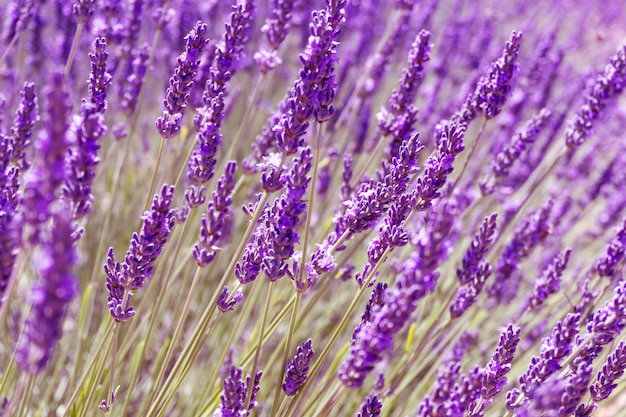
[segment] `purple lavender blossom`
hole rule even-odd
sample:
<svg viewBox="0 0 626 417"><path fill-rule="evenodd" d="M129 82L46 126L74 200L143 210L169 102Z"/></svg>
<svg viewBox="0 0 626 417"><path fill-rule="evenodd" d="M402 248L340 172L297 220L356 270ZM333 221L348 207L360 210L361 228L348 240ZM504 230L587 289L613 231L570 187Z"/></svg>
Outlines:
<svg viewBox="0 0 626 417"><path fill-rule="evenodd" d="M606 66L603 73L597 76L591 90L586 96L583 103L575 115L570 120L565 134L567 146L571 149L575 149L583 144L596 119L600 116L607 104L608 100L617 96L623 91L626 81L626 45L623 45L618 51L610 60Z"/></svg>
<svg viewBox="0 0 626 417"><path fill-rule="evenodd" d="M72 6L72 10L74 15L78 20L80 22L86 22L90 18L93 13L93 7L96 0L76 0Z"/></svg>
<svg viewBox="0 0 626 417"><path fill-rule="evenodd" d="M471 412L470 416L483 416L485 408L492 400L503 389L506 384L507 380L506 376L510 370L511 366L520 337L520 328L509 325L505 331L501 334L498 347L492 357L491 361L483 368L481 377L482 387L480 398L468 407L467 411Z"/></svg>
<svg viewBox="0 0 626 417"><path fill-rule="evenodd" d="M416 189L419 198L414 210L421 211L425 210L431 206L433 201L441 196L440 190L445 185L448 176L453 170L453 164L456 156L464 150L464 145L463 140L467 126L458 120L454 119L450 121L443 121L438 124L436 128L436 138L437 148L434 155L429 156L424 169L424 174L418 178Z"/></svg>
<svg viewBox="0 0 626 417"><path fill-rule="evenodd" d="M606 362L597 374L595 382L590 387L591 398L597 402L604 400L609 397L611 393L617 386L616 382L622 377L626 368L626 344L623 340L608 357Z"/></svg>
<svg viewBox="0 0 626 417"><path fill-rule="evenodd" d="M297 347L297 353L287 365L285 372L284 382L282 388L286 396L294 396L302 386L308 378L309 365L314 355L311 339L309 339Z"/></svg>
<svg viewBox="0 0 626 417"><path fill-rule="evenodd" d="M606 255L599 260L596 265L596 269L600 277L604 277L611 279L615 277L618 272L618 268L622 261L623 261L626 254L626 219L624 219L621 226L617 232L616 236L608 245L606 251Z"/></svg>
<svg viewBox="0 0 626 417"><path fill-rule="evenodd" d="M95 53L90 54L91 66L91 71L89 79L89 86L90 98L82 100L80 116L75 118L70 128L70 136L71 146L65 159L66 177L62 195L71 202L73 217L77 219L88 215L91 210L91 203L93 199L92 184L95 177L95 169L100 161L98 154L100 147L99 141L106 131L104 123L104 112L107 107L107 93L111 83L111 76L106 70L106 60L108 55L104 49L106 42L104 38L97 38L94 44Z"/></svg>
<svg viewBox="0 0 626 417"><path fill-rule="evenodd" d="M574 340L578 334L578 327L580 320L580 314L574 313L570 313L561 321L557 322L552 331L549 337L544 339L541 344L540 351L540 355L532 357L527 369L519 378L521 393L522 391L527 398L531 398L534 390L548 379L552 375L559 371L562 367L560 362L572 352Z"/></svg>
<svg viewBox="0 0 626 417"><path fill-rule="evenodd" d="M566 376L565 390L561 396L561 405L558 410L557 417L566 417L574 415L579 416L587 415L580 412L586 407L579 408L580 401L587 392L591 381L593 369L592 363L592 358L587 358L587 361L582 361L578 364L577 368L569 372Z"/></svg>
<svg viewBox="0 0 626 417"><path fill-rule="evenodd" d="M23 208L23 221L26 225L30 225L32 229L29 233L29 240L34 243L38 238L41 225L49 219L51 206L56 197L57 191L65 179L64 160L68 145L66 134L68 129L68 121L69 109L68 96L62 74L57 72L53 76L53 82L48 94L48 109L45 124L46 130L38 142L39 157L37 166L30 170L25 177L25 189L21 204Z"/></svg>
<svg viewBox="0 0 626 417"><path fill-rule="evenodd" d="M259 370L254 379L250 404L246 407L245 403L247 392L252 381L250 375L246 376L245 380L242 379L243 373L242 369L231 365L229 376L222 382L223 392L220 398L220 403L216 415L223 417L246 417L250 415L250 411L257 406L256 395L259 389L259 385L262 374Z"/></svg>
<svg viewBox="0 0 626 417"><path fill-rule="evenodd" d="M537 211L530 213L524 221L518 226L510 243L505 247L504 252L496 265L493 285L486 288L488 293L495 303L512 300L516 295L518 286L516 284L515 274L518 270L520 262L527 258L533 249L539 245L548 235L550 230L550 214L552 209L553 203L550 201Z"/></svg>
<svg viewBox="0 0 626 417"><path fill-rule="evenodd" d="M263 227L265 231L266 242L261 249L265 252L262 261L262 270L271 281L277 279L288 273L285 261L291 258L295 251L295 246L299 241L297 228L306 209L305 194L311 179L309 173L312 167L312 150L308 147L304 147L299 150L297 157L293 161L289 170L286 174L284 193L276 199L267 213Z"/></svg>
<svg viewBox="0 0 626 417"><path fill-rule="evenodd" d="M299 147L303 146L310 119L315 116L318 121L324 121L332 115L331 105L335 92L333 71L336 61L337 40L345 17L346 0L326 0L326 8L312 12L309 39L305 50L300 56L301 67L298 78L283 100L279 103L278 108L270 117L253 144L253 155L244 161L244 168L249 174L258 171L256 165L276 147L285 157L296 153Z"/></svg>
<svg viewBox="0 0 626 417"><path fill-rule="evenodd" d="M544 129L551 115L550 111L546 109L542 109L539 113L534 116L522 127L515 132L510 144L503 149L497 154L492 162L492 174L481 182L481 191L485 194L489 194L493 192L496 184L504 178L508 176L510 169L514 162L520 158L535 141L540 132Z"/></svg>
<svg viewBox="0 0 626 417"><path fill-rule="evenodd" d="M214 176L215 158L222 137L220 130L224 117L225 101L228 83L236 71L238 62L243 58L243 48L248 40L253 17L254 5L251 1L247 0L242 3L233 6L229 22L226 26L223 38L216 49L215 63L211 66L203 97L204 106L198 112L194 119L194 126L198 133L195 147L187 165L186 176L191 185L197 185L204 184Z"/></svg>
<svg viewBox="0 0 626 417"><path fill-rule="evenodd" d="M194 27L185 38L185 50L177 59L178 64L174 71L173 75L169 81L169 86L163 103L166 109L156 123L157 128L162 137L166 139L170 138L179 132L181 128L182 115L187 105L189 97L189 93L194 84L195 79L200 62L200 56L204 48L208 42L205 38L208 26L199 20Z"/></svg>
<svg viewBox="0 0 626 417"><path fill-rule="evenodd" d="M78 292L76 278L71 271L77 259L72 236L73 229L69 215L69 211L59 207L59 211L52 214L53 226L48 236L42 237L41 251L34 259L40 278L39 283L32 288L31 297L33 308L31 316L26 323L24 332L16 351L16 362L22 370L31 374L37 374L44 370L52 356L55 345L62 335L62 326L67 306Z"/></svg>
<svg viewBox="0 0 626 417"><path fill-rule="evenodd" d="M528 303L530 309L535 309L542 305L545 300L551 295L557 293L560 288L560 281L563 273L568 264L571 252L571 250L567 249L557 255L542 273L535 283L533 292Z"/></svg>
<svg viewBox="0 0 626 417"><path fill-rule="evenodd" d="M457 269L457 277L461 286L457 297L450 307L450 313L453 318L458 318L472 305L477 301L477 298L483 288L485 283L491 272L491 268L489 263L485 261L485 257L491 245L495 233L497 213L494 213L484 219L482 225L472 241L470 247L467 251L462 262L462 268Z"/></svg>
<svg viewBox="0 0 626 417"><path fill-rule="evenodd" d="M356 417L379 417L382 410L383 402L375 395L370 395L366 397L361 406L360 411L356 415Z"/></svg>
<svg viewBox="0 0 626 417"><path fill-rule="evenodd" d="M35 88L34 83L26 82L20 92L21 99L20 104L17 110L12 130L12 162L22 170L26 170L30 167L30 163L26 159L26 151L30 145L34 125L39 120L38 109L35 92Z"/></svg>
<svg viewBox="0 0 626 417"><path fill-rule="evenodd" d="M237 168L237 164L233 161L229 161L225 167L225 171L221 178L217 181L216 189L213 193L212 198L207 205L207 213L202 215L199 233L198 242L193 249L193 255L196 262L200 267L206 266L213 261L221 244L223 244L230 233L232 226L232 215L230 208L232 201L231 194L235 185L235 175Z"/></svg>
<svg viewBox="0 0 626 417"><path fill-rule="evenodd" d="M378 129L385 136L392 135L393 138L386 153L388 160L396 156L406 130L412 129L417 117L417 110L413 105L418 89L425 77L424 65L430 58L430 32L422 29L415 39L408 56L407 66L403 71L398 87L394 90L386 108L385 106L378 115Z"/></svg>
<svg viewBox="0 0 626 417"><path fill-rule="evenodd" d="M111 316L118 322L126 321L135 314L134 308L130 305L130 299L136 290L143 287L146 281L152 277L153 265L163 249L168 240L175 223L174 210L170 209L175 187L164 185L160 194L155 195L150 209L146 211L142 217L143 223L139 234L133 233L128 250L123 263L116 261L113 248L109 248L107 259L104 269L107 275L108 305Z"/></svg>
<svg viewBox="0 0 626 417"><path fill-rule="evenodd" d="M254 56L261 71L262 72L269 72L281 63L277 51L287 36L292 18L292 14L294 9L301 0L272 0L270 16L266 20L261 30L265 35L269 45L269 49L265 48L260 49Z"/></svg>
<svg viewBox="0 0 626 417"><path fill-rule="evenodd" d="M349 352L338 372L339 378L344 385L350 388L357 388L362 386L367 376L382 359L383 353L392 348L394 335L402 329L416 309L419 301L434 290L439 274L436 272L428 274L423 274L411 268L406 268L399 277L395 287L386 292L384 305L374 310L370 322L360 324L353 335Z"/></svg>
<svg viewBox="0 0 626 417"><path fill-rule="evenodd" d="M142 48L133 49L131 59L130 57L131 71L128 77L126 85L123 92L123 97L121 103L121 107L126 114L130 116L135 112L140 92L142 88L145 79L149 57L148 48L145 44Z"/></svg>
<svg viewBox="0 0 626 417"><path fill-rule="evenodd" d="M462 415L463 413L454 391L456 387L460 374L461 363L454 361L449 361L441 366L437 373L437 378L431 390L430 394L426 396L423 402L424 406L420 406L416 417L424 417L444 415Z"/></svg>

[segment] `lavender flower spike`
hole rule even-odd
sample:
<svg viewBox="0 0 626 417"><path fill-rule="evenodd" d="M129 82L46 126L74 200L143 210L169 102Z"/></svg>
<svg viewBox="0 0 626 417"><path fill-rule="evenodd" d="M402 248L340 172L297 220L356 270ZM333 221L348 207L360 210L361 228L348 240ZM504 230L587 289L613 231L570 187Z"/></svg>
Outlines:
<svg viewBox="0 0 626 417"><path fill-rule="evenodd" d="M376 417L380 416L381 410L383 405L381 400L375 395L369 395L363 402L360 411L356 415L356 417Z"/></svg>
<svg viewBox="0 0 626 417"><path fill-rule="evenodd" d="M26 82L20 92L21 98L20 104L17 111L12 130L12 144L13 150L11 159L20 169L25 171L29 168L30 164L26 159L25 153L31 142L32 131L35 123L39 120L38 109L35 93L35 88L34 84L30 82Z"/></svg>
<svg viewBox="0 0 626 417"><path fill-rule="evenodd" d="M566 143L570 149L574 149L582 145L593 126L594 121L598 118L606 106L608 100L618 95L623 91L626 81L626 44L621 46L617 54L612 57L606 66L603 73L597 76L596 80L590 91L585 98L583 104L571 120L565 133Z"/></svg>
<svg viewBox="0 0 626 417"><path fill-rule="evenodd" d="M205 38L208 26L199 20L194 27L185 38L186 43L185 50L178 58L178 65L169 81L166 98L163 102L166 109L156 122L157 129L162 137L166 139L170 138L179 132L181 128L182 115L189 99L189 93L194 83L200 62L200 54L208 42Z"/></svg>
<svg viewBox="0 0 626 417"><path fill-rule="evenodd" d="M16 362L25 372L36 374L42 371L51 359L55 345L62 335L62 326L66 308L77 292L76 278L71 271L76 261L76 255L72 235L73 229L69 215L69 210L59 210L52 215L54 225L49 236L45 237L41 247L41 253L34 258L40 277L39 283L33 287L31 294L31 301L33 305L33 313L26 323L24 333L16 352Z"/></svg>
<svg viewBox="0 0 626 417"><path fill-rule="evenodd" d="M501 334L498 346L490 361L483 370L482 379L481 401L478 400L469 406L468 411L471 411L471 416L480 416L484 415L484 409L490 402L504 387L507 381L506 374L510 371L516 348L520 340L520 328L509 325L505 331Z"/></svg>
<svg viewBox="0 0 626 417"><path fill-rule="evenodd" d="M591 396L594 401L599 402L609 397L611 393L617 386L616 381L622 377L626 368L626 342L622 341L608 357L606 362L596 376L596 381L590 388Z"/></svg>
<svg viewBox="0 0 626 417"><path fill-rule="evenodd" d="M294 396L307 379L308 377L309 365L314 355L314 351L311 346L312 342L311 339L309 339L298 346L296 355L287 365L285 373L285 379L282 388L287 396Z"/></svg>
<svg viewBox="0 0 626 417"><path fill-rule="evenodd" d="M72 145L65 159L66 177L63 189L63 194L72 204L74 219L86 216L90 211L93 198L91 186L95 177L95 169L99 162L98 152L100 148L99 141L106 131L104 124L104 112L107 106L106 98L111 82L111 76L106 70L106 60L108 55L104 49L106 43L104 38L97 38L94 45L95 53L90 54L91 66L91 72L89 80L89 89L90 95L89 99L84 99L81 105L81 114L74 119L70 131Z"/></svg>
<svg viewBox="0 0 626 417"><path fill-rule="evenodd" d="M242 369L231 365L229 374L223 382L223 393L220 397L220 403L218 409L213 415L217 417L246 417L250 415L250 411L257 405L256 398L262 373L258 372L255 377L253 384L252 398L248 407L245 406L245 402L248 388L252 382L249 374L244 381L242 378L243 374Z"/></svg>
<svg viewBox="0 0 626 417"><path fill-rule="evenodd" d="M174 191L174 186L163 185L160 195L155 195L151 207L143 214L143 224L139 234L133 233L129 248L125 256L124 262L120 263L115 260L115 254L112 247L108 250L107 263L103 266L107 275L108 303L110 313L117 322L126 321L136 313L130 303L133 292L144 286L146 281L151 278L153 265L165 246L175 223L174 210L170 209Z"/></svg>
<svg viewBox="0 0 626 417"><path fill-rule="evenodd" d="M476 302L478 296L482 290L487 279L492 271L489 263L485 261L485 257L491 245L495 233L497 213L494 213L484 219L479 231L475 236L462 262L462 268L457 269L457 276L458 280L461 285L457 298L450 307L450 313L453 318L458 318L472 305Z"/></svg>

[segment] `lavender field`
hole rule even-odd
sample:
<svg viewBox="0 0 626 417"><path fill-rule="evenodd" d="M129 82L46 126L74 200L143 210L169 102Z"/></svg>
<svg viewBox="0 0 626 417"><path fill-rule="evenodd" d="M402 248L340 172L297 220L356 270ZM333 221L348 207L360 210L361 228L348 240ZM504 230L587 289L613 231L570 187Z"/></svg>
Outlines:
<svg viewBox="0 0 626 417"><path fill-rule="evenodd" d="M626 416L626 277L626 76L626 3L589 1L331 0L0 0L0 417L17 416L199 416L513 417Z"/></svg>

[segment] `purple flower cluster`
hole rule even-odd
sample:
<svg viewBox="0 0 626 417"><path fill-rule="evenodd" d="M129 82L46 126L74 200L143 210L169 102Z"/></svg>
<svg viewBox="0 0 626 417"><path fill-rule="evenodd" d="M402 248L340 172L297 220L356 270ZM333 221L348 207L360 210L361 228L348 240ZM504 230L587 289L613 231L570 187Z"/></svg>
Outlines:
<svg viewBox="0 0 626 417"><path fill-rule="evenodd" d="M568 147L574 149L582 145L585 141L596 119L600 116L607 104L608 100L617 96L622 92L626 83L626 45L623 45L606 66L603 73L597 76L591 90L585 98L584 102L578 110L575 116L570 119L567 130L565 134L566 143Z"/></svg>
<svg viewBox="0 0 626 417"><path fill-rule="evenodd" d="M235 185L235 175L237 168L237 162L231 161L226 165L224 175L217 181L216 190L212 195L212 199L207 205L207 213L202 215L199 233L198 242L193 249L193 256L198 266L202 267L211 263L215 258L221 244L223 244L229 235L232 227L232 215L230 209L232 202L231 194Z"/></svg>
<svg viewBox="0 0 626 417"><path fill-rule="evenodd" d="M97 38L94 44L94 53L90 54L91 70L89 81L89 89L90 97L82 100L80 116L74 119L71 128L71 145L65 160L66 177L63 189L63 194L71 203L74 218L80 218L89 214L93 200L92 186L95 176L95 169L100 161L98 154L100 147L99 141L106 131L104 123L104 113L107 107L107 94L112 78L106 69L106 61L109 54L105 51L106 43L105 38Z"/></svg>
<svg viewBox="0 0 626 417"><path fill-rule="evenodd" d="M57 212L52 213L53 225L49 235L42 237L40 252L36 257L36 265L40 280L32 289L30 296L33 308L31 316L26 322L23 336L17 348L15 360L21 369L31 374L36 374L44 370L51 359L55 345L62 336L62 326L67 307L78 292L76 277L72 274L72 269L76 262L77 258L72 235L73 229L69 212L66 208L62 208Z"/></svg>
<svg viewBox="0 0 626 417"><path fill-rule="evenodd" d="M163 103L166 109L156 121L156 127L162 137L166 139L175 135L181 130L182 116L188 102L190 91L193 86L200 62L200 56L204 48L208 42L205 38L207 30L207 24L198 21L194 27L185 38L185 50L177 59L178 64L174 71L173 75L169 81L169 86Z"/></svg>
<svg viewBox="0 0 626 417"><path fill-rule="evenodd" d="M285 378L282 387L283 390L287 396L294 396L302 386L308 378L309 366L314 354L311 338L307 340L297 347L297 353L287 365L285 372Z"/></svg>
<svg viewBox="0 0 626 417"><path fill-rule="evenodd" d="M496 264L494 280L493 284L487 288L488 295L497 303L510 301L516 296L518 288L516 274L520 266L520 262L529 256L532 250L538 246L548 235L550 230L550 215L553 205L551 201L538 210L530 214L517 228L510 243L506 246L502 255Z"/></svg>
<svg viewBox="0 0 626 417"><path fill-rule="evenodd" d="M154 264L168 240L175 223L174 210L170 209L175 187L164 185L159 195L155 195L150 209L146 211L142 217L143 223L139 233L133 233L128 250L122 263L116 261L113 248L109 248L107 259L104 270L107 275L107 287L109 294L107 303L111 316L118 322L126 321L135 315L134 308L129 304L134 291L145 286L145 282L151 278Z"/></svg>
<svg viewBox="0 0 626 417"><path fill-rule="evenodd" d="M485 258L495 234L497 213L494 213L485 218L478 232L474 238L462 261L462 268L458 269L456 273L460 286L456 300L450 305L450 313L453 318L458 318L471 306L476 302L478 296L484 287L485 283L491 272L491 267L489 263Z"/></svg>
<svg viewBox="0 0 626 417"><path fill-rule="evenodd" d="M245 417L249 416L251 411L257 406L256 395L259 389L259 385L262 374L260 371L256 374L254 380L248 374L244 380L242 379L243 373L242 369L232 366L227 377L223 382L223 392L220 398L220 403L216 413L217 416L226 417ZM249 404L245 405L246 396L251 383L253 384L252 389L252 396Z"/></svg>
<svg viewBox="0 0 626 417"><path fill-rule="evenodd" d="M20 93L21 99L12 130L13 135L11 139L12 153L11 161L22 170L26 170L30 167L30 163L26 159L26 151L30 145L34 125L39 120L38 109L35 92L35 87L33 83L25 82Z"/></svg>
<svg viewBox="0 0 626 417"><path fill-rule="evenodd" d="M230 21L226 26L223 38L216 48L214 64L211 66L203 97L204 106L199 109L194 119L194 125L198 134L193 152L187 164L186 177L191 185L197 187L209 181L214 176L215 158L222 136L220 131L224 115L225 101L228 83L236 71L239 60L243 58L243 48L249 38L250 27L252 23L254 5L252 1L247 0L234 6L230 15Z"/></svg>
<svg viewBox="0 0 626 417"><path fill-rule="evenodd" d="M288 274L295 279L295 273L289 270L286 261L293 257L295 250L295 246L299 241L299 236L297 230L302 215L306 209L306 203L304 197L310 181L309 172L312 167L312 153L310 147L302 147L292 162L291 166L284 176L285 187L282 195L275 200L273 204L264 211L259 224L254 233L254 240L246 246L241 262L237 263L235 273L240 282L245 283L253 281L261 270L272 282Z"/></svg>

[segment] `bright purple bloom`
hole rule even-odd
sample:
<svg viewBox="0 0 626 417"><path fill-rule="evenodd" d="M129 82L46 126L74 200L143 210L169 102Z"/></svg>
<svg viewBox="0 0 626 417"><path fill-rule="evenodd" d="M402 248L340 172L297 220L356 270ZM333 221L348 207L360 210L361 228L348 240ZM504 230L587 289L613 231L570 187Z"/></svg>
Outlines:
<svg viewBox="0 0 626 417"><path fill-rule="evenodd" d="M200 228L198 242L193 249L193 255L196 262L200 267L206 266L213 261L220 247L229 235L232 228L232 214L230 208L232 201L231 194L235 185L235 175L237 168L237 164L233 161L229 161L225 167L225 171L221 178L217 181L216 189L213 193L212 198L207 205L207 213L202 215Z"/></svg>
<svg viewBox="0 0 626 417"><path fill-rule="evenodd" d="M606 255L604 256L597 262L596 269L600 277L605 277L611 280L618 272L619 266L624 259L626 252L626 219L624 219L615 237L608 245L606 251Z"/></svg>
<svg viewBox="0 0 626 417"><path fill-rule="evenodd" d="M626 45L622 45L618 51L610 60L606 66L603 73L597 76L591 90L585 97L584 102L578 110L575 116L570 119L565 135L567 145L570 149L574 149L583 144L596 119L599 117L606 106L608 100L617 96L622 92L626 83Z"/></svg>
<svg viewBox="0 0 626 417"><path fill-rule="evenodd" d="M106 42L103 38L97 38L94 45L95 53L90 54L91 64L91 72L89 80L89 86L90 98L82 100L80 116L75 117L70 129L70 138L71 146L65 160L66 178L62 193L71 203L73 215L75 219L83 217L90 213L93 197L91 187L96 174L95 169L100 161L98 154L100 148L99 141L106 131L104 123L104 112L107 107L107 92L111 82L111 76L106 70L106 59L108 55L104 49Z"/></svg>
<svg viewBox="0 0 626 417"><path fill-rule="evenodd" d="M113 248L109 249L106 263L104 269L107 275L108 303L109 310L113 318L119 322L125 321L135 315L134 309L130 304L130 299L136 290L143 287L146 281L151 278L154 264L168 240L175 223L174 210L170 209L174 191L174 186L163 185L160 194L155 195L151 207L142 215L143 223L139 234L134 232L123 263L116 261Z"/></svg>
<svg viewBox="0 0 626 417"><path fill-rule="evenodd" d="M271 48L267 49L263 48L256 53L254 57L260 68L261 72L269 72L282 62L279 58L277 52L287 35L292 18L292 13L296 4L302 0L272 0L271 10L271 14L266 20L261 30L265 35Z"/></svg>
<svg viewBox="0 0 626 417"><path fill-rule="evenodd" d="M287 396L294 396L302 386L308 378L309 366L314 355L314 351L312 347L312 342L310 338L297 347L297 353L287 365L285 372L285 379L282 388Z"/></svg>
<svg viewBox="0 0 626 417"><path fill-rule="evenodd" d="M256 172L256 166L275 146L286 156L295 154L299 147L303 146L310 119L315 117L318 122L326 121L333 114L332 103L335 92L335 85L333 71L337 60L336 55L337 41L342 25L345 20L345 10L346 0L326 0L326 9L313 11L311 18L310 34L305 51L300 56L301 67L298 78L278 107L268 120L262 131L253 144L253 155L244 162L244 167L247 172Z"/></svg>
<svg viewBox="0 0 626 417"><path fill-rule="evenodd" d="M439 416L452 415L462 415L463 411L457 398L454 391L457 385L457 382L460 376L461 363L454 361L449 361L441 366L437 373L437 378L431 390L431 393L425 397L424 401L426 404L418 409L417 417Z"/></svg>
<svg viewBox="0 0 626 417"><path fill-rule="evenodd" d="M79 22L86 22L90 18L93 13L93 7L96 0L75 0L72 7L73 14L77 18Z"/></svg>
<svg viewBox="0 0 626 417"><path fill-rule="evenodd" d="M418 178L416 187L418 198L415 210L420 211L424 211L432 205L432 201L441 196L441 190L445 184L448 176L453 172L453 164L456 156L464 150L464 145L463 140L466 129L466 124L454 119L450 121L443 121L438 124L436 128L436 138L437 148L434 154L429 157L426 163L423 175Z"/></svg>
<svg viewBox="0 0 626 417"><path fill-rule="evenodd" d="M537 247L550 233L550 216L553 204L550 200L548 203L538 210L529 214L526 219L519 224L515 231L511 242L505 247L504 252L495 267L494 283L486 289L488 293L495 303L512 300L516 295L518 287L518 279L515 277L521 262L529 256L533 249Z"/></svg>
<svg viewBox="0 0 626 417"><path fill-rule="evenodd" d="M557 322L548 338L543 339L540 349L540 355L532 357L529 365L527 369L519 378L521 391L528 398L532 398L532 392L552 375L559 371L562 367L560 362L564 359L572 352L574 340L578 334L578 327L580 320L580 314L574 313L570 313L561 321Z"/></svg>
<svg viewBox="0 0 626 417"><path fill-rule="evenodd" d="M73 230L68 210L60 209L52 214L53 225L49 235L42 237L42 242L39 254L33 258L41 280L32 288L31 297L33 308L31 316L26 322L24 333L16 352L16 363L26 372L30 374L36 374L44 370L52 356L55 345L62 335L62 326L67 306L78 292L76 278L72 273L72 269L77 259L72 236Z"/></svg>
<svg viewBox="0 0 626 417"><path fill-rule="evenodd" d="M360 410L356 415L356 417L376 417L380 416L383 404L381 400L375 395L369 395L363 402L361 406Z"/></svg>
<svg viewBox="0 0 626 417"><path fill-rule="evenodd" d="M23 199L21 203L24 223L30 225L34 229L30 232L29 240L36 241L40 232L39 227L49 219L51 206L56 197L57 190L65 180L64 161L68 145L67 132L69 128L68 119L70 108L62 73L54 73L52 85L48 93L48 107L47 116L45 121L46 131L37 143L39 152L38 165L30 170L25 178L25 187Z"/></svg>
<svg viewBox="0 0 626 417"><path fill-rule="evenodd" d="M477 117L479 113L483 113L486 119L491 119L500 113L506 101L511 93L513 77L517 70L517 61L519 52L521 37L522 36L520 32L513 31L509 40L506 44L501 56L491 64L490 70L486 76L480 78L473 93L469 94L458 113L461 120L468 124Z"/></svg>
<svg viewBox="0 0 626 417"><path fill-rule="evenodd" d="M593 318L587 325L587 334L586 341L579 354L570 366L574 369L578 367L580 363L584 364L589 358L594 358L598 356L606 345L610 343L619 335L626 325L626 281L621 281L614 290L613 300L605 302L603 307L597 309L593 314Z"/></svg>
<svg viewBox="0 0 626 417"><path fill-rule="evenodd" d="M495 233L497 213L494 213L484 219L479 231L474 238L462 261L462 268L457 269L457 276L458 280L461 285L456 299L450 307L450 313L453 318L458 318L472 305L477 301L477 298L483 288L485 283L491 272L491 265L484 259L490 247Z"/></svg>
<svg viewBox="0 0 626 417"><path fill-rule="evenodd" d="M561 401L561 407L558 408L557 417L568 417L574 415L582 417L584 415L581 411L585 409L584 404L579 411L579 405L583 397L588 392L593 370L592 362L592 358L587 358L587 360L580 362L577 367L566 375L566 380L564 392L560 395Z"/></svg>
<svg viewBox="0 0 626 417"><path fill-rule="evenodd" d="M568 264L571 252L571 250L567 249L557 255L542 273L535 283L533 293L528 304L531 309L535 309L542 305L548 296L557 293L560 288L561 277Z"/></svg>
<svg viewBox="0 0 626 417"><path fill-rule="evenodd" d="M215 159L222 137L220 130L224 118L225 102L228 83L236 71L238 63L243 57L243 49L248 40L253 17L254 5L250 0L245 1L233 6L230 16L230 22L226 25L225 32L221 41L216 48L214 64L211 66L203 97L204 106L198 110L198 114L194 117L194 126L198 133L195 147L187 165L186 176L191 185L201 185L210 180L214 175Z"/></svg>
<svg viewBox="0 0 626 417"><path fill-rule="evenodd" d="M388 104L388 108L384 107L378 115L378 129L385 136L392 135L393 138L386 153L388 160L396 156L406 132L412 130L417 118L417 110L413 104L419 87L425 77L424 65L430 58L430 32L423 30L416 37L409 53L407 66L403 71L398 87L393 92Z"/></svg>
<svg viewBox="0 0 626 417"><path fill-rule="evenodd" d="M233 310L235 305L243 301L244 298L241 290L239 290L231 297L229 293L229 289L228 286L225 286L218 297L216 304L219 310L223 313Z"/></svg>
<svg viewBox="0 0 626 417"><path fill-rule="evenodd" d="M17 110L12 130L12 162L24 171L28 169L30 164L26 159L25 151L30 145L34 125L39 119L37 102L35 94L35 87L33 83L25 82L20 93L21 99L20 104Z"/></svg>
<svg viewBox="0 0 626 417"><path fill-rule="evenodd" d="M622 377L626 368L626 344L623 340L608 357L606 362L597 374L595 382L590 388L591 396L592 399L597 402L601 401L609 397L611 393L617 386L616 382Z"/></svg>
<svg viewBox="0 0 626 417"><path fill-rule="evenodd" d="M262 374L260 370L256 375L253 382L251 377L248 374L243 381L243 369L231 366L228 377L223 380L223 392L220 398L220 403L216 415L223 417L246 417L250 415L250 411L257 406L256 395L259 389L259 385ZM251 383L253 384L252 393L252 397L249 405L245 408L245 402L248 389Z"/></svg>
<svg viewBox="0 0 626 417"><path fill-rule="evenodd" d="M124 112L128 115L132 115L135 111L140 92L142 88L145 79L149 57L148 47L145 45L140 48L133 49L130 61L131 71L126 82L121 103L121 106Z"/></svg>
<svg viewBox="0 0 626 417"><path fill-rule="evenodd" d="M183 112L187 106L190 91L194 84L195 79L200 62L200 56L205 46L208 42L205 38L208 26L199 20L194 27L185 38L185 50L177 59L178 64L174 71L174 75L170 78L165 100L163 102L166 109L156 123L157 129L163 138L170 138L180 131Z"/></svg>
<svg viewBox="0 0 626 417"><path fill-rule="evenodd" d="M471 412L470 416L483 416L486 406L491 403L492 399L503 389L507 382L507 375L511 368L511 364L513 360L516 348L520 340L520 328L509 325L505 331L501 334L498 347L492 357L491 361L483 368L481 380L482 384L482 388L480 396L481 400L477 400L466 409Z"/></svg>
<svg viewBox="0 0 626 417"><path fill-rule="evenodd" d="M512 138L511 143L506 146L497 154L492 162L492 174L480 183L483 194L490 194L494 189L496 183L509 175L512 164L532 146L540 132L544 129L551 115L550 111L544 108L539 113L534 116L522 127L517 130Z"/></svg>
<svg viewBox="0 0 626 417"><path fill-rule="evenodd" d="M436 272L428 274L423 274L415 269L407 266L398 278L396 285L385 293L384 304L379 308L372 309L371 322L361 323L355 330L348 355L338 371L339 378L344 385L350 388L357 388L362 386L367 376L382 359L383 353L392 348L394 336L403 328L416 309L419 301L434 290L439 274Z"/></svg>

